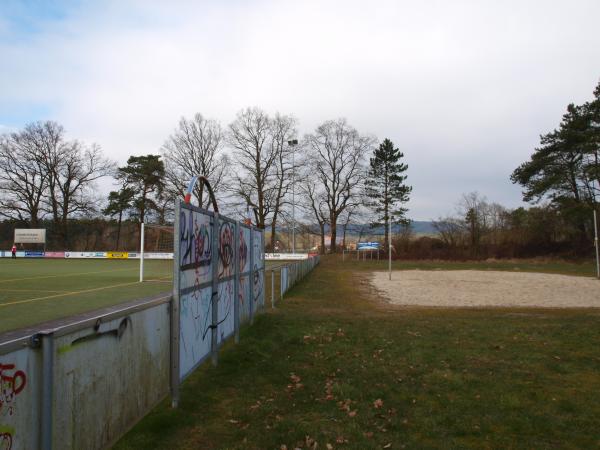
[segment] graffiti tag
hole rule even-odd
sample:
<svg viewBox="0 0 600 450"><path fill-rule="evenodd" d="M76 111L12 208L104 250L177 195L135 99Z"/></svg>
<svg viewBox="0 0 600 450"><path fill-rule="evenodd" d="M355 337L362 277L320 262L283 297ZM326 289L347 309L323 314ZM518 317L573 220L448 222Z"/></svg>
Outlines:
<svg viewBox="0 0 600 450"><path fill-rule="evenodd" d="M26 385L26 376L24 372L20 370L15 370L15 364L0 364L0 413L4 410L8 411L8 415L12 415L14 411L16 396L22 392Z"/></svg>

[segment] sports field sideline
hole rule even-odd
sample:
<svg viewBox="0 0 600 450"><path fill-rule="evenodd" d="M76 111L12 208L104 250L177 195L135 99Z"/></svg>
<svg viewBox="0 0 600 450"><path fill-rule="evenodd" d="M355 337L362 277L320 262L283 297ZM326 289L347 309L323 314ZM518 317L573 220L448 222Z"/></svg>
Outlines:
<svg viewBox="0 0 600 450"><path fill-rule="evenodd" d="M22 327L29 326L42 322L117 304L126 301L149 296L170 290L173 264L171 260L147 260L146 276L156 281L139 283L139 260L92 260L78 259L68 260L28 259L24 258L15 260L0 259L0 333Z"/></svg>
<svg viewBox="0 0 600 450"><path fill-rule="evenodd" d="M0 333L109 306L162 293L171 291L173 260L145 260L145 279L151 280L139 283L139 260L65 259L50 260L46 259L13 259L4 258L0 260Z"/></svg>

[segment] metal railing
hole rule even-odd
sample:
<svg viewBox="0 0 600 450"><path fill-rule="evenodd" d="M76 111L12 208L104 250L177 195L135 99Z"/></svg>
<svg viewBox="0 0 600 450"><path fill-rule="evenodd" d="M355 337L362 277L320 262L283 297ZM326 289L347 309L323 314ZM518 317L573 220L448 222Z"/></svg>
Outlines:
<svg viewBox="0 0 600 450"><path fill-rule="evenodd" d="M310 258L278 265L266 269L266 273L270 273L270 295L272 308L275 308L276 299L282 300L286 292L301 280L317 266L320 261L319 255L310 257ZM280 292L276 296L277 286Z"/></svg>

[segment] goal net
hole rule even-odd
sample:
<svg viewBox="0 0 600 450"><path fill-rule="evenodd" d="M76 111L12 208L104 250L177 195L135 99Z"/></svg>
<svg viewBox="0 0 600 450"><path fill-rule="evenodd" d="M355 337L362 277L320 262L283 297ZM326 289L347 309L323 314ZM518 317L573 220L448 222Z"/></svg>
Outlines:
<svg viewBox="0 0 600 450"><path fill-rule="evenodd" d="M159 281L167 283L172 282L173 268L174 240L174 228L170 226L147 224L142 224L140 236L140 250L139 254L140 264L140 282L145 281Z"/></svg>

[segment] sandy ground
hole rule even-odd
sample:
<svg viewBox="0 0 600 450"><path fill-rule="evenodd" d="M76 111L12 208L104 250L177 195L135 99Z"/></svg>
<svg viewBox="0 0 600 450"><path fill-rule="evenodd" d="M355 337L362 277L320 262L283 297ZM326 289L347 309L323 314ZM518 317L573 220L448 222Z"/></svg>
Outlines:
<svg viewBox="0 0 600 450"><path fill-rule="evenodd" d="M597 278L533 273L521 273L494 271L460 270L454 271L433 271L411 270L392 272L392 280L388 281L388 272L373 272L371 281L374 287L392 303L400 305L467 307L472 306L540 307L600 307L600 282Z"/></svg>

